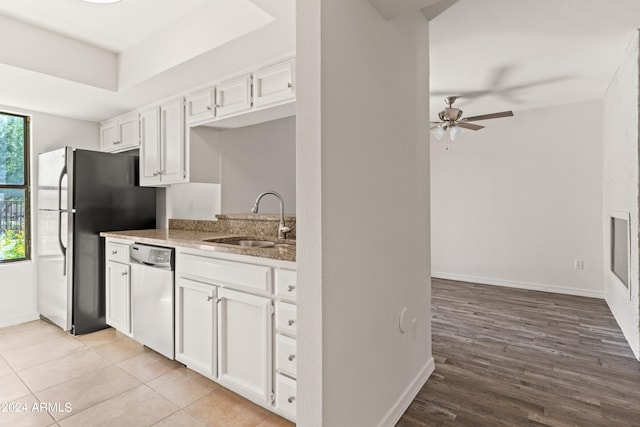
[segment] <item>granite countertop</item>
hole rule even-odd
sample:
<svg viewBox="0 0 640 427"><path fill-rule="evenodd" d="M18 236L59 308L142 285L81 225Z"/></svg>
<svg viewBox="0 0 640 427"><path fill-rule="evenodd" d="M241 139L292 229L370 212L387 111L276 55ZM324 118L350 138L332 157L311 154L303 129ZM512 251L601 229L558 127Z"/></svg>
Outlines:
<svg viewBox="0 0 640 427"><path fill-rule="evenodd" d="M177 229L156 229L101 232L99 236L131 240L142 243L170 246L175 246L229 253L294 262L296 261L296 251L295 240L281 240L264 236L242 235L208 231ZM259 240L269 240L290 245L270 248L241 247L220 242L204 242L208 239L220 239L246 237Z"/></svg>

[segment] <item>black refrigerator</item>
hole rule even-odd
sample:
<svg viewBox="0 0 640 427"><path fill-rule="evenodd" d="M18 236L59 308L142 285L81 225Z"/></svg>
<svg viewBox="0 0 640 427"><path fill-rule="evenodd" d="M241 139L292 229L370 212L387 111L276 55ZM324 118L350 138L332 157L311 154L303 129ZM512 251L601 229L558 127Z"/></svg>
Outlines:
<svg viewBox="0 0 640 427"><path fill-rule="evenodd" d="M103 231L112 231L155 228L156 220L156 188L138 186L139 178L139 160L137 155L107 153L67 147L38 155L37 202L37 239L36 254L38 274L38 310L42 317L75 335L83 334L106 328L105 317L105 267L104 240L98 234Z"/></svg>

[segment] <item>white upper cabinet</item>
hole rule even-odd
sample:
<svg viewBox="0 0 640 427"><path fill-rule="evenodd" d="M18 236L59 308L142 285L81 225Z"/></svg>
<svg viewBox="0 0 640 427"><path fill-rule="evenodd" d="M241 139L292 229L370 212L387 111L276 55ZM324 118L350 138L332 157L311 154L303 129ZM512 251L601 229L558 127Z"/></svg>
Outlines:
<svg viewBox="0 0 640 427"><path fill-rule="evenodd" d="M191 125L212 120L215 116L215 88L211 87L188 95L186 98L186 121L187 125Z"/></svg>
<svg viewBox="0 0 640 427"><path fill-rule="evenodd" d="M153 107L141 112L140 117L141 139L140 166L140 185L144 186L165 185L186 181L185 160L185 133L184 110L184 98L181 97L164 103L157 107Z"/></svg>
<svg viewBox="0 0 640 427"><path fill-rule="evenodd" d="M109 152L123 151L133 149L138 147L140 143L138 112L132 112L102 123L100 132L101 142L101 150Z"/></svg>
<svg viewBox="0 0 640 427"><path fill-rule="evenodd" d="M160 120L161 130L160 134L161 138L161 167L160 171L162 184L166 184L184 182L186 178L185 167L185 133L184 110L184 99L183 97L164 103L160 107L161 118Z"/></svg>
<svg viewBox="0 0 640 427"><path fill-rule="evenodd" d="M251 74L246 74L239 77L219 83L216 87L216 111L215 113L217 117L223 117L239 113L250 110L252 106L252 94L251 92L252 78Z"/></svg>
<svg viewBox="0 0 640 427"><path fill-rule="evenodd" d="M140 113L140 128L141 136L140 159L140 186L160 185L160 107L153 107Z"/></svg>
<svg viewBox="0 0 640 427"><path fill-rule="evenodd" d="M253 101L256 108L293 99L295 95L294 68L294 61L290 60L285 62L257 70L254 75L253 97Z"/></svg>

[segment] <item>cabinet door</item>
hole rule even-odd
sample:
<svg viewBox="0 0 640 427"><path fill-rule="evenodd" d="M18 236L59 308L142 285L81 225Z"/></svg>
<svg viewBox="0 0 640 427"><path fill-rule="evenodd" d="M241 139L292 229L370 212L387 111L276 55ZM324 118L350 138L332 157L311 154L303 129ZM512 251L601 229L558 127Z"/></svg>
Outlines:
<svg viewBox="0 0 640 427"><path fill-rule="evenodd" d="M128 264L124 264L108 261L106 265L106 323L120 331L126 334L130 334L131 330L130 303L130 281L129 277L130 267Z"/></svg>
<svg viewBox="0 0 640 427"><path fill-rule="evenodd" d="M215 339L214 335L215 329L214 305L215 287L177 276L175 292L175 359L185 364L189 367L211 377L215 377L215 356L214 347Z"/></svg>
<svg viewBox="0 0 640 427"><path fill-rule="evenodd" d="M140 144L139 121L139 117L138 113L131 113L118 118L118 132L120 136L118 147L118 150L132 149L137 148Z"/></svg>
<svg viewBox="0 0 640 427"><path fill-rule="evenodd" d="M215 93L215 88L208 88L189 95L186 99L186 121L189 125L213 119L214 117Z"/></svg>
<svg viewBox="0 0 640 427"><path fill-rule="evenodd" d="M185 133L184 110L184 98L181 97L172 101L162 104L160 110L161 162L161 166L160 171L162 184L185 182Z"/></svg>
<svg viewBox="0 0 640 427"><path fill-rule="evenodd" d="M118 131L117 120L113 119L102 123L100 127L100 136L101 150L109 152L117 150L119 142L118 139Z"/></svg>
<svg viewBox="0 0 640 427"><path fill-rule="evenodd" d="M286 62L258 70L254 75L253 100L256 107L263 106L295 98L294 85L294 62L292 60Z"/></svg>
<svg viewBox="0 0 640 427"><path fill-rule="evenodd" d="M147 186L160 184L160 111L160 107L153 107L140 113L140 133L141 139L139 168L141 186Z"/></svg>
<svg viewBox="0 0 640 427"><path fill-rule="evenodd" d="M263 402L268 402L270 394L272 377L272 321L271 300L269 299L227 289L218 289L218 382L242 393L246 393Z"/></svg>
<svg viewBox="0 0 640 427"><path fill-rule="evenodd" d="M251 92L252 78L249 74L234 79L223 82L217 85L216 90L216 117L222 117L234 114L248 110L252 108Z"/></svg>

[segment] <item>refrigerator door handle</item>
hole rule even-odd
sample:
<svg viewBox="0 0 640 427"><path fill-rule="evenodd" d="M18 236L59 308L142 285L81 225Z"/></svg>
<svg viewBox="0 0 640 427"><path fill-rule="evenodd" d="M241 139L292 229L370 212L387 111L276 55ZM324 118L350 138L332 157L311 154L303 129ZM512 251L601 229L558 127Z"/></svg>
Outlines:
<svg viewBox="0 0 640 427"><path fill-rule="evenodd" d="M66 164L62 170L59 177L58 186L58 240L59 246L63 255L63 276L67 276L67 249L64 245L62 238L62 214L67 211L62 209L62 182L66 174L67 176L67 169Z"/></svg>

